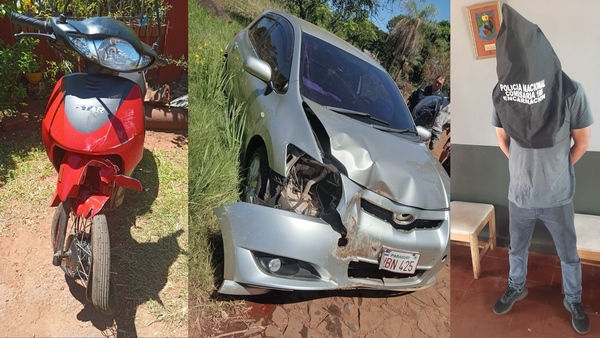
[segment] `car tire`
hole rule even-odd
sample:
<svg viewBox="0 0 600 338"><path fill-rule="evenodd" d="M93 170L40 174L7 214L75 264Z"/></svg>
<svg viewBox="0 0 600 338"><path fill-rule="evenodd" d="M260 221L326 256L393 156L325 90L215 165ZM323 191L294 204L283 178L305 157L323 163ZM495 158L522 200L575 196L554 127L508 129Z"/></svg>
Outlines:
<svg viewBox="0 0 600 338"><path fill-rule="evenodd" d="M252 154L247 162L245 173L243 196L244 201L257 204L259 199L264 200L269 199L266 195L268 182L270 179L270 172L268 164L268 159L266 149L264 146L259 146Z"/></svg>

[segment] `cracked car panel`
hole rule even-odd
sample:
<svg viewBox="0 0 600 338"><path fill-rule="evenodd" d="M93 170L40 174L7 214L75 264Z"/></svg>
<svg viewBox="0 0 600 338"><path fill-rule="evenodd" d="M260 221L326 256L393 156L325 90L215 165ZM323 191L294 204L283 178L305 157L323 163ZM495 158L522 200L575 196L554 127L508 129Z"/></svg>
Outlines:
<svg viewBox="0 0 600 338"><path fill-rule="evenodd" d="M366 187L400 203L428 209L443 209L449 207L445 185L449 185L447 176L441 175L434 165L436 161L430 153L422 149L424 145L402 139L395 135L382 132L363 124L357 123L349 118L332 112L309 100L304 101L311 107L325 127L331 139L331 154L344 164L351 179ZM390 147L393 143L397 147Z"/></svg>

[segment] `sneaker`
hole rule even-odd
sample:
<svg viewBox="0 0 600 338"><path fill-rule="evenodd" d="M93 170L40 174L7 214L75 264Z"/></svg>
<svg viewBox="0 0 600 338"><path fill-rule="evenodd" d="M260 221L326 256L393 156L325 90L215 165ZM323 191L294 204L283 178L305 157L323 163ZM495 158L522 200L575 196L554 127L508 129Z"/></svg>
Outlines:
<svg viewBox="0 0 600 338"><path fill-rule="evenodd" d="M510 311L514 303L515 302L520 300L526 297L528 293L527 287L523 287L520 293L517 290L507 286L507 289L503 296L495 303L493 308L493 312L498 315L502 315Z"/></svg>
<svg viewBox="0 0 600 338"><path fill-rule="evenodd" d="M580 334L584 334L589 332L590 328L590 323L588 317L583 308L582 303L578 302L579 303L569 303L565 298L563 301L565 308L571 313L572 317L572 325L576 332Z"/></svg>

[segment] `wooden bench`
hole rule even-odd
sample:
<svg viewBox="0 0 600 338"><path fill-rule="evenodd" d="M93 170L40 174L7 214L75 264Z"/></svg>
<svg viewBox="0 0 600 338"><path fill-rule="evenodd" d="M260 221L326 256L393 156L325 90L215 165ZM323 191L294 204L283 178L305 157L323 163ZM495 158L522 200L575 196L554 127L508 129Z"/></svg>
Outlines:
<svg viewBox="0 0 600 338"><path fill-rule="evenodd" d="M496 245L495 209L493 205L487 204L453 201L451 203L451 213L450 218L451 224L450 228L451 232L451 240L456 241L469 243L473 267L474 278L478 279L481 272L481 260L489 248L492 251ZM479 242L478 236L481 231L487 225L489 225L489 239L481 246Z"/></svg>
<svg viewBox="0 0 600 338"><path fill-rule="evenodd" d="M575 228L577 239L577 247L579 256L583 264L584 263L599 265L600 263L600 216L583 214L579 214L575 213Z"/></svg>

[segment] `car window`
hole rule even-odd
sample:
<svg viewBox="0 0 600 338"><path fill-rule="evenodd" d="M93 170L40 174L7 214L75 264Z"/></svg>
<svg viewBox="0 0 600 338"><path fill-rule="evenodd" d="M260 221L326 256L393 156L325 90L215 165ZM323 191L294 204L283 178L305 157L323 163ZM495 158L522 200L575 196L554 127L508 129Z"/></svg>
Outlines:
<svg viewBox="0 0 600 338"><path fill-rule="evenodd" d="M276 22L275 20L269 17L265 16L258 21L254 26L250 28L250 33L249 35L252 42L255 47L258 46L263 39L267 34L269 30Z"/></svg>
<svg viewBox="0 0 600 338"><path fill-rule="evenodd" d="M271 29L264 36L259 43L255 45L260 58L268 63L271 67L273 73L272 78L275 90L282 92L286 91L290 75L293 50L293 37L292 30L286 20L282 19L277 21L270 20ZM257 28L256 31L263 29ZM256 36L258 39L258 32Z"/></svg>
<svg viewBox="0 0 600 338"><path fill-rule="evenodd" d="M302 33L300 88L301 94L309 99L322 105L350 110L365 113L383 122L381 124L390 128L414 130L414 124L407 107L397 86L386 72L356 56L307 33ZM357 119L361 120L365 116L354 115ZM372 119L364 122L373 123Z"/></svg>

